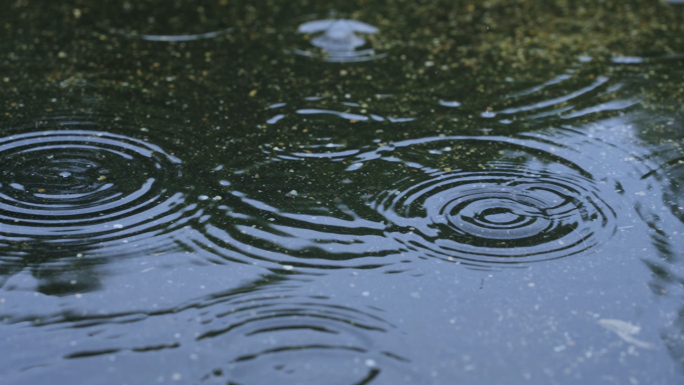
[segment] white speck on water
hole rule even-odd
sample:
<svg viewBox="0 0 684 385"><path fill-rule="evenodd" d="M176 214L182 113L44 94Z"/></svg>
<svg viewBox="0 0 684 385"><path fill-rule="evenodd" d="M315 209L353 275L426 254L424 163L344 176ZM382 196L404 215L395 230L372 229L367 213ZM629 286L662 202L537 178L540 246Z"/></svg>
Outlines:
<svg viewBox="0 0 684 385"><path fill-rule="evenodd" d="M120 229L124 227L122 224L115 224L114 223L113 228L118 229Z"/></svg>
<svg viewBox="0 0 684 385"><path fill-rule="evenodd" d="M294 267L291 265L283 265L282 267L283 269L288 271L293 270Z"/></svg>
<svg viewBox="0 0 684 385"><path fill-rule="evenodd" d="M367 359L365 362L366 366L370 367L372 368L376 366L376 362L372 359Z"/></svg>
<svg viewBox="0 0 684 385"><path fill-rule="evenodd" d="M204 201L209 199L210 198L206 195L201 195L197 198L201 201Z"/></svg>
<svg viewBox="0 0 684 385"><path fill-rule="evenodd" d="M461 103L456 101L450 101L440 100L439 103L441 106L454 108L456 107L460 107L461 105Z"/></svg>
<svg viewBox="0 0 684 385"><path fill-rule="evenodd" d="M355 163L346 168L345 171L355 171L360 169L363 165L363 163L359 162L357 163Z"/></svg>
<svg viewBox="0 0 684 385"><path fill-rule="evenodd" d="M62 172L60 172L59 175L63 178L67 178L72 175L71 174L71 173L64 171Z"/></svg>
<svg viewBox="0 0 684 385"><path fill-rule="evenodd" d="M371 294L367 291L363 291L365 292L362 292L362 296L368 296Z"/></svg>
<svg viewBox="0 0 684 385"><path fill-rule="evenodd" d="M286 116L283 114L278 114L272 117L273 118L268 119L266 123L269 124L274 124L278 122L280 120Z"/></svg>

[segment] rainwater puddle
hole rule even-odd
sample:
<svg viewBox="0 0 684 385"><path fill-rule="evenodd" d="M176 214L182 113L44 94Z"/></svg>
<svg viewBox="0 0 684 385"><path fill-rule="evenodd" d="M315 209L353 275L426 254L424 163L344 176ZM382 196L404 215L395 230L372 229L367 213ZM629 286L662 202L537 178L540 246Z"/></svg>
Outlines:
<svg viewBox="0 0 684 385"><path fill-rule="evenodd" d="M2 384L104 383L296 384L611 383L679 384L684 372L684 240L683 62L682 6L676 2L626 1L617 6L582 1L572 8L561 2L378 2L350 3L189 1L95 2L85 0L74 4L17 1L9 5L0 36L0 341Z"/></svg>

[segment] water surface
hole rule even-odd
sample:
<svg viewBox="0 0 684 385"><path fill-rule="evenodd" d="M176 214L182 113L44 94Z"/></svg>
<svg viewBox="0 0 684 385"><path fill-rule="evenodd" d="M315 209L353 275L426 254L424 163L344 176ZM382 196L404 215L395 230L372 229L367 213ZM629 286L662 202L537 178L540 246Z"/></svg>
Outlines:
<svg viewBox="0 0 684 385"><path fill-rule="evenodd" d="M684 352L684 221L682 129L684 37L680 2L628 1L617 4L519 1L270 2L256 3L194 0L130 2L81 0L58 3L17 1L4 7L0 34L0 275L0 375L6 384L101 383L317 384L590 383L678 384L682 381Z"/></svg>

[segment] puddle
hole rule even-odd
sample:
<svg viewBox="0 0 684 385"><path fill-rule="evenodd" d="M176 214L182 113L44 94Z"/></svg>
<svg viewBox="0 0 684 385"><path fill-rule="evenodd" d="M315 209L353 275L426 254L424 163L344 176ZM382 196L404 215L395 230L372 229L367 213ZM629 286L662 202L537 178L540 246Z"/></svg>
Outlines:
<svg viewBox="0 0 684 385"><path fill-rule="evenodd" d="M680 383L684 369L684 273L683 122L684 44L681 31L682 7L676 2L624 1L618 6L582 0L570 7L563 2L365 2L361 4L269 1L263 4L212 0L60 3L17 1L8 4L0 33L0 279L0 342L9 355L0 363L3 384L104 383L274 383L407 384L572 383Z"/></svg>

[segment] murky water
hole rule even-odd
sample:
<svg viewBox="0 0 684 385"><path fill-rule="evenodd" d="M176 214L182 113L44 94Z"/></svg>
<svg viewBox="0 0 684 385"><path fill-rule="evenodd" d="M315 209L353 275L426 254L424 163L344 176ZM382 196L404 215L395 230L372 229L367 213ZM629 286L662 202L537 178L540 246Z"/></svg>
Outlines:
<svg viewBox="0 0 684 385"><path fill-rule="evenodd" d="M588 383L679 384L684 373L684 163L682 113L684 106L684 5L677 1L576 2L488 1L233 2L220 0L18 2L5 3L0 20L0 282L0 383L6 384L104 383L319 384Z"/></svg>

